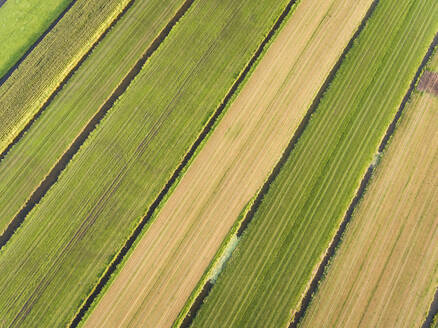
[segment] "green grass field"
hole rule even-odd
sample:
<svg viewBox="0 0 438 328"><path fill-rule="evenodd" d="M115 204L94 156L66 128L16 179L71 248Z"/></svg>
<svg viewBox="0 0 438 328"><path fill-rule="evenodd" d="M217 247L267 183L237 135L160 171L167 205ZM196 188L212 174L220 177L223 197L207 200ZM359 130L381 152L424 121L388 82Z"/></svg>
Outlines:
<svg viewBox="0 0 438 328"><path fill-rule="evenodd" d="M48 0L44 1L30 0L8 0L2 7L0 11L0 78L12 67L27 50L45 31L58 16L68 5L73 0Z"/></svg>
<svg viewBox="0 0 438 328"><path fill-rule="evenodd" d="M222 0L218 1L196 2L145 66L139 75L80 150L57 182L42 201L29 215L24 223L0 253L0 316L7 326L11 324L26 326L36 322L43 326L62 326L69 322L82 301L93 287L99 277L172 173L207 120L220 103L236 78L247 63L263 38L288 1L246 1Z"/></svg>
<svg viewBox="0 0 438 328"><path fill-rule="evenodd" d="M35 122L31 128L24 136L11 150L0 163L0 235L6 228L44 178L88 122L110 96L128 72L142 56L159 33L174 15L184 1L180 0L167 3L157 0L143 2L136 2L130 10L98 45L49 106Z"/></svg>
<svg viewBox="0 0 438 328"><path fill-rule="evenodd" d="M92 1L78 0L55 26L31 52L0 88L0 154L4 151L8 145L20 132L38 111L50 96L79 61L127 4L130 0L98 0ZM6 10L8 5L13 5L15 0L6 2L1 8L0 15L9 15ZM59 1L38 1L38 6L44 7ZM3 43L0 52L10 48ZM32 1L19 1L21 6ZM0 29L1 36L4 29ZM2 37L7 38L8 33ZM70 1L62 1L67 4ZM0 22L4 21L0 17Z"/></svg>
<svg viewBox="0 0 438 328"><path fill-rule="evenodd" d="M232 256L200 310L192 327L285 327L292 318L293 311L297 308L314 269L318 266L346 211L367 168L371 163L386 129L393 118L438 27L438 2L431 0L419 1L411 0L393 1L381 0L375 12L345 60L295 148L266 195Z"/></svg>

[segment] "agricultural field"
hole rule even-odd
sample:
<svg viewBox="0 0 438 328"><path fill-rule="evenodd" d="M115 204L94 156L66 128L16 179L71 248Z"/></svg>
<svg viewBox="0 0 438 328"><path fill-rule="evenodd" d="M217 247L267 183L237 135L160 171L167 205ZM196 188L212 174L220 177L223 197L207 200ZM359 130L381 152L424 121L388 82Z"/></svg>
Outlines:
<svg viewBox="0 0 438 328"><path fill-rule="evenodd" d="M438 316L438 55L438 2L434 0L171 0L48 0L0 0L0 105L0 327L221 327L410 327L437 328Z"/></svg>
<svg viewBox="0 0 438 328"><path fill-rule="evenodd" d="M80 64L85 55L91 51L93 46L119 15L128 4L129 0L97 0L93 1L81 0L75 0L62 18L45 36L11 73L6 80L0 82L0 151L1 157L10 144L26 130L29 123L41 110L68 77L72 74L75 67ZM0 14L5 10L5 6L1 7ZM16 0L9 1L13 4ZM37 3L45 3L44 0Z"/></svg>
<svg viewBox="0 0 438 328"><path fill-rule="evenodd" d="M438 97L428 92L415 92L406 108L393 137L378 166L365 196L353 217L337 254L326 276L314 298L303 323L302 327L317 327L325 325L336 327L387 327L393 325L397 327L421 327L433 299L438 278L438 248L429 246L438 239L438 207L434 203L438 198L438 131Z"/></svg>
<svg viewBox="0 0 438 328"><path fill-rule="evenodd" d="M319 90L365 15L372 1L332 0L323 5L317 0L311 0L298 5L273 42L250 78L223 117L151 225L142 237L126 263L85 323L84 327L103 327L108 325L118 327L138 326L147 327L171 326L214 256L244 206L260 188L284 150ZM156 311L160 308L165 308L166 312Z"/></svg>
<svg viewBox="0 0 438 328"><path fill-rule="evenodd" d="M57 18L68 6L73 0L48 0L44 1L30 0L23 1L15 0L10 0L6 2L0 2L0 37L0 72L0 79L8 71Z"/></svg>
<svg viewBox="0 0 438 328"><path fill-rule="evenodd" d="M228 90L253 55L265 35L286 5L286 1L259 1L256 6L250 0L238 2L230 1L195 2L172 30L126 91L93 132L44 198L29 214L22 225L2 249L0 257L0 284L1 294L0 317L8 324L28 325L37 321L46 326L64 325L69 322L98 279L151 204L200 132L203 126L224 98ZM246 33L246 27L253 32L250 36Z"/></svg>
<svg viewBox="0 0 438 328"><path fill-rule="evenodd" d="M395 114L438 27L437 21L438 5L435 1L409 1L379 1L376 9L345 60L300 139L266 194L228 262L196 316L193 327L209 327L211 322L220 327L283 327L292 321L311 278L336 232L362 178L378 150L378 146Z"/></svg>
<svg viewBox="0 0 438 328"><path fill-rule="evenodd" d="M73 76L22 138L5 156L0 162L0 225L0 233L4 234L8 228L17 226L22 218L21 212L25 203L30 199L37 198L41 192L36 189L45 184L46 177L56 172L56 164L67 162L65 155L75 148L71 145L83 135L90 130L89 125L94 123L97 117L102 116L109 106L108 100L119 94L119 89L125 88L134 75L131 71L136 72L136 66L140 70L142 65L136 65L152 47L153 43L161 40L160 33L184 4L183 0L165 4L160 0L135 3L94 50ZM113 63L118 63L115 70Z"/></svg>

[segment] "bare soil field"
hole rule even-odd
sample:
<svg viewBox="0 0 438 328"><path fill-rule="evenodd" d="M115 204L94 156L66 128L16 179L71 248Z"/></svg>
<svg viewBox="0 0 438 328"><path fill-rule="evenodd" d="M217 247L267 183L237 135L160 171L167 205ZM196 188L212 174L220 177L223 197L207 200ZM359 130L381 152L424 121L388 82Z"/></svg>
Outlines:
<svg viewBox="0 0 438 328"><path fill-rule="evenodd" d="M335 0L327 1L307 0L300 3L259 64L249 80L214 131L132 253L119 273L84 325L90 327L167 327L172 324L204 272L244 206L259 189L279 158L323 83L364 16L372 1Z"/></svg>
<svg viewBox="0 0 438 328"><path fill-rule="evenodd" d="M421 91L425 91L431 93L435 95L438 95L438 73L427 71L425 71L422 76L419 82L418 86L418 90Z"/></svg>
<svg viewBox="0 0 438 328"><path fill-rule="evenodd" d="M415 93L411 102L405 110L405 114L376 171L372 181L347 230L339 250L309 308L301 327L420 327L424 320L434 295L438 276L438 247L431 247L438 239L438 208L437 204L438 194L438 134L436 123L438 119L438 99L432 95Z"/></svg>

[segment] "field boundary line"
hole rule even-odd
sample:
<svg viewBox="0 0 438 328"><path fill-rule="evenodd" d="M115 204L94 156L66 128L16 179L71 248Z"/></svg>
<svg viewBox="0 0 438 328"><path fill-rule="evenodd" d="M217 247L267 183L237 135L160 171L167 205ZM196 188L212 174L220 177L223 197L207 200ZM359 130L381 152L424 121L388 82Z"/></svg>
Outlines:
<svg viewBox="0 0 438 328"><path fill-rule="evenodd" d="M316 110L322 98L335 76L347 54L353 45L355 40L359 35L375 8L379 0L375 0L371 5L352 37L335 64L330 71L315 97L313 101L299 125L295 131L289 143L278 162L272 170L267 179L250 203L249 208L245 211L244 218L240 220L237 228L237 232L233 235L240 238L245 231L263 200L271 185L278 175L300 138L309 122L312 115ZM197 286L199 292L196 298L192 303L193 304L183 321L178 327L186 328L190 327L198 312L214 285L211 279L204 278L206 281L202 288Z"/></svg>
<svg viewBox="0 0 438 328"><path fill-rule="evenodd" d="M12 74L34 49L57 24L73 6L78 0L72 0L67 6L49 26L41 35L26 51L18 60L4 75L0 77L0 88L4 83ZM0 0L0 7L5 4L7 0Z"/></svg>
<svg viewBox="0 0 438 328"><path fill-rule="evenodd" d="M375 169L380 161L376 160L381 157L397 127L400 118L416 86L418 80L438 43L438 32L434 38L421 62L413 79L392 121L389 125L372 162L369 166L361 181L354 197L351 202L341 223L315 272L314 276L311 280L305 292L298 310L294 314L291 322L288 328L297 328L304 317L314 295L318 290L319 284L324 278L331 261L335 257L338 247L341 245L343 236L347 227L353 216L355 210L365 194L372 177Z"/></svg>
<svg viewBox="0 0 438 328"><path fill-rule="evenodd" d="M158 48L165 39L172 29L195 0L186 0L173 17L152 42L140 59L136 63L115 89L110 96L89 121L72 143L55 164L47 175L33 192L25 204L15 216L0 236L0 250L4 247L13 235L15 231L19 228L24 221L27 215L41 200L47 192L56 182L61 173L67 166L73 157L78 151L90 134L97 126L111 108L117 99L124 93L131 83L140 72L143 66L146 62ZM136 0L132 0L131 4Z"/></svg>
<svg viewBox="0 0 438 328"><path fill-rule="evenodd" d="M91 54L98 45L105 37L109 32L133 5L136 0L130 0L125 7L116 17L111 23L103 32L99 37L91 46L87 52L83 55L70 71L59 84L50 95L40 108L33 116L25 125L22 129L12 140L0 154L0 163L14 146L21 140L27 131L31 128L33 124L42 114L49 106L55 98L63 88L69 81L74 74L82 65ZM1 247L1 236L0 238L0 249ZM1 86L3 82L0 82L0 88ZM78 0L73 0L74 3Z"/></svg>
<svg viewBox="0 0 438 328"><path fill-rule="evenodd" d="M119 266L130 252L135 245L142 233L145 227L157 213L156 211L162 206L163 200L167 198L175 186L175 183L180 179L190 163L196 155L199 149L210 135L224 111L240 90L241 85L244 83L255 67L264 52L266 47L271 41L276 32L281 26L282 22L286 17L293 5L300 0L290 0L265 36L248 62L237 77L221 102L202 129L200 133L178 166L174 171L158 195L148 208L145 214L122 247L112 260L72 321L69 327L78 327L82 320L86 315L88 310L106 287L111 280L113 273L117 272Z"/></svg>

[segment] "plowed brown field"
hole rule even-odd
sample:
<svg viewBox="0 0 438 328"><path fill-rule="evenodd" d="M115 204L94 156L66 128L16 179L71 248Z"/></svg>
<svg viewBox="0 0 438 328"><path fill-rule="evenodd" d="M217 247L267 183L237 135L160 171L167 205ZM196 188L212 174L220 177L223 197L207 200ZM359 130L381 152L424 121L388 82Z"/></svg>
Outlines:
<svg viewBox="0 0 438 328"><path fill-rule="evenodd" d="M186 173L117 276L88 319L85 325L89 327L169 327L173 322L207 267L244 206L258 190L278 160L335 63L355 31L371 4L372 0L332 0L328 1L306 0L300 3L261 61L251 77Z"/></svg>

